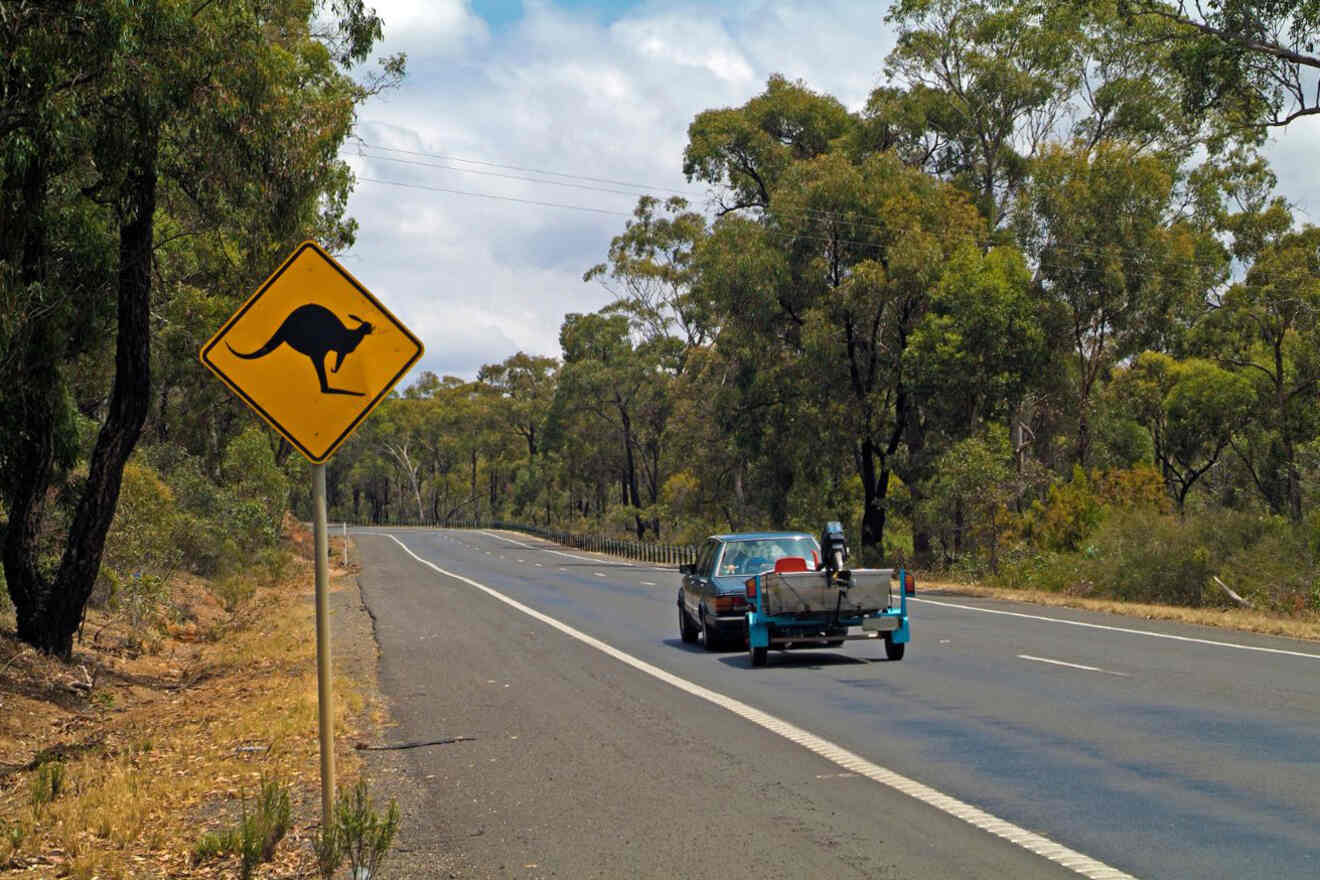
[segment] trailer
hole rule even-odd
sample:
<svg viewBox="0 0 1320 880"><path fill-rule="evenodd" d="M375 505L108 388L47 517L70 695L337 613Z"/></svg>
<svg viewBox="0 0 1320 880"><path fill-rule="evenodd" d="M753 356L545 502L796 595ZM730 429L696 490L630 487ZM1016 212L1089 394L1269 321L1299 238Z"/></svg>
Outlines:
<svg viewBox="0 0 1320 880"><path fill-rule="evenodd" d="M752 666L765 666L769 649L785 650L839 646L850 640L883 640L888 660L901 661L910 636L906 597L915 593L915 580L904 568L870 569L846 569L841 566L848 555L840 524L830 522L821 541L826 558L821 570L811 570L807 560L789 556L776 561L774 568L746 580L748 644Z"/></svg>

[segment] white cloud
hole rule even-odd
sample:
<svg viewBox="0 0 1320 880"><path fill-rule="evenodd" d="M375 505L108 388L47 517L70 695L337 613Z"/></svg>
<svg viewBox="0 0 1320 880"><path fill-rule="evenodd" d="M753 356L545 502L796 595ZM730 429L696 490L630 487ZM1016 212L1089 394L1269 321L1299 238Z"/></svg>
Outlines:
<svg viewBox="0 0 1320 880"><path fill-rule="evenodd" d="M384 45L390 53L406 50L410 57L429 58L460 55L483 46L489 41L489 30L484 20L472 11L470 0L375 0L370 4L383 19Z"/></svg>

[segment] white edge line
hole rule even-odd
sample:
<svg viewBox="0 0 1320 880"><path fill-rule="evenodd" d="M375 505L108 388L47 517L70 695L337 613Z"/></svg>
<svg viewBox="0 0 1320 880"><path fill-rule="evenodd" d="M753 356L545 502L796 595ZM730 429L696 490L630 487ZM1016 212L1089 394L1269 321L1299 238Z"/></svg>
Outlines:
<svg viewBox="0 0 1320 880"><path fill-rule="evenodd" d="M1017 657L1021 659L1060 666L1124 677L1131 677L1126 673L1118 672L1092 666L1023 654L1018 654Z"/></svg>
<svg viewBox="0 0 1320 880"><path fill-rule="evenodd" d="M965 822L1094 880L1136 880L1132 876L1037 834L1000 819L978 808L867 760L824 739L744 703L686 680L635 657L471 579L445 570L417 555L393 535L388 535L409 556L443 576L465 583L525 614L586 644L619 661L687 693L710 702L789 740L851 772L863 775Z"/></svg>
<svg viewBox="0 0 1320 880"><path fill-rule="evenodd" d="M956 603L911 597L908 601L919 602L939 606L991 614L1002 615L1136 635L1250 651L1320 660L1320 654L1315 654L1290 650L1226 642L1130 628L1106 625L996 609L990 609Z"/></svg>

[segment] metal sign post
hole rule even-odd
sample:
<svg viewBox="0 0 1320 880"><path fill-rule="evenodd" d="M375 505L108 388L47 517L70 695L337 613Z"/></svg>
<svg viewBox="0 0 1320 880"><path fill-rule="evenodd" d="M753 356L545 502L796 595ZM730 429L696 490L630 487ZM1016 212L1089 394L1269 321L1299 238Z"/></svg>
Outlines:
<svg viewBox="0 0 1320 880"><path fill-rule="evenodd" d="M325 462L423 354L423 343L338 262L314 241L302 243L199 351L199 360L311 462L313 484L318 712L324 834L332 826L335 788L328 584L328 548ZM347 528L344 524L344 562L347 566Z"/></svg>
<svg viewBox="0 0 1320 880"><path fill-rule="evenodd" d="M328 538L326 499L325 464L311 465L314 515L315 573L315 611L317 651L318 717L320 748L320 767L322 791L322 835L332 828L335 781L330 644L330 627L328 611Z"/></svg>

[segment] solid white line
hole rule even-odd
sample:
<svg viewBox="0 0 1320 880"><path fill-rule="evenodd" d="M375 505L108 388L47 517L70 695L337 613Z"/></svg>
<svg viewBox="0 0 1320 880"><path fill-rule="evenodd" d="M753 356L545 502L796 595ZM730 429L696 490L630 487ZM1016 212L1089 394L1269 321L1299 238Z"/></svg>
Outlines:
<svg viewBox="0 0 1320 880"><path fill-rule="evenodd" d="M1130 628L1106 625L996 609L990 609L956 603L909 597L909 602L920 602L938 606L991 614L1022 618L1123 633L1242 650L1320 660L1320 654L1316 654L1289 650L1204 639Z"/></svg>
<svg viewBox="0 0 1320 880"><path fill-rule="evenodd" d="M1129 674L1107 670L1097 667L1023 654L1020 654L1016 656L1021 659L1066 667L1124 677L1130 677Z"/></svg>
<svg viewBox="0 0 1320 880"><path fill-rule="evenodd" d="M417 555L394 536L390 535L403 551L420 563L444 576L467 584L519 611L617 660L689 694L708 701L791 741L847 770L870 778L976 827L980 828L1093 880L1136 880L1127 874L1040 835L1000 819L978 808L867 760L807 731L744 703L686 680L626 653L476 581L445 570Z"/></svg>

